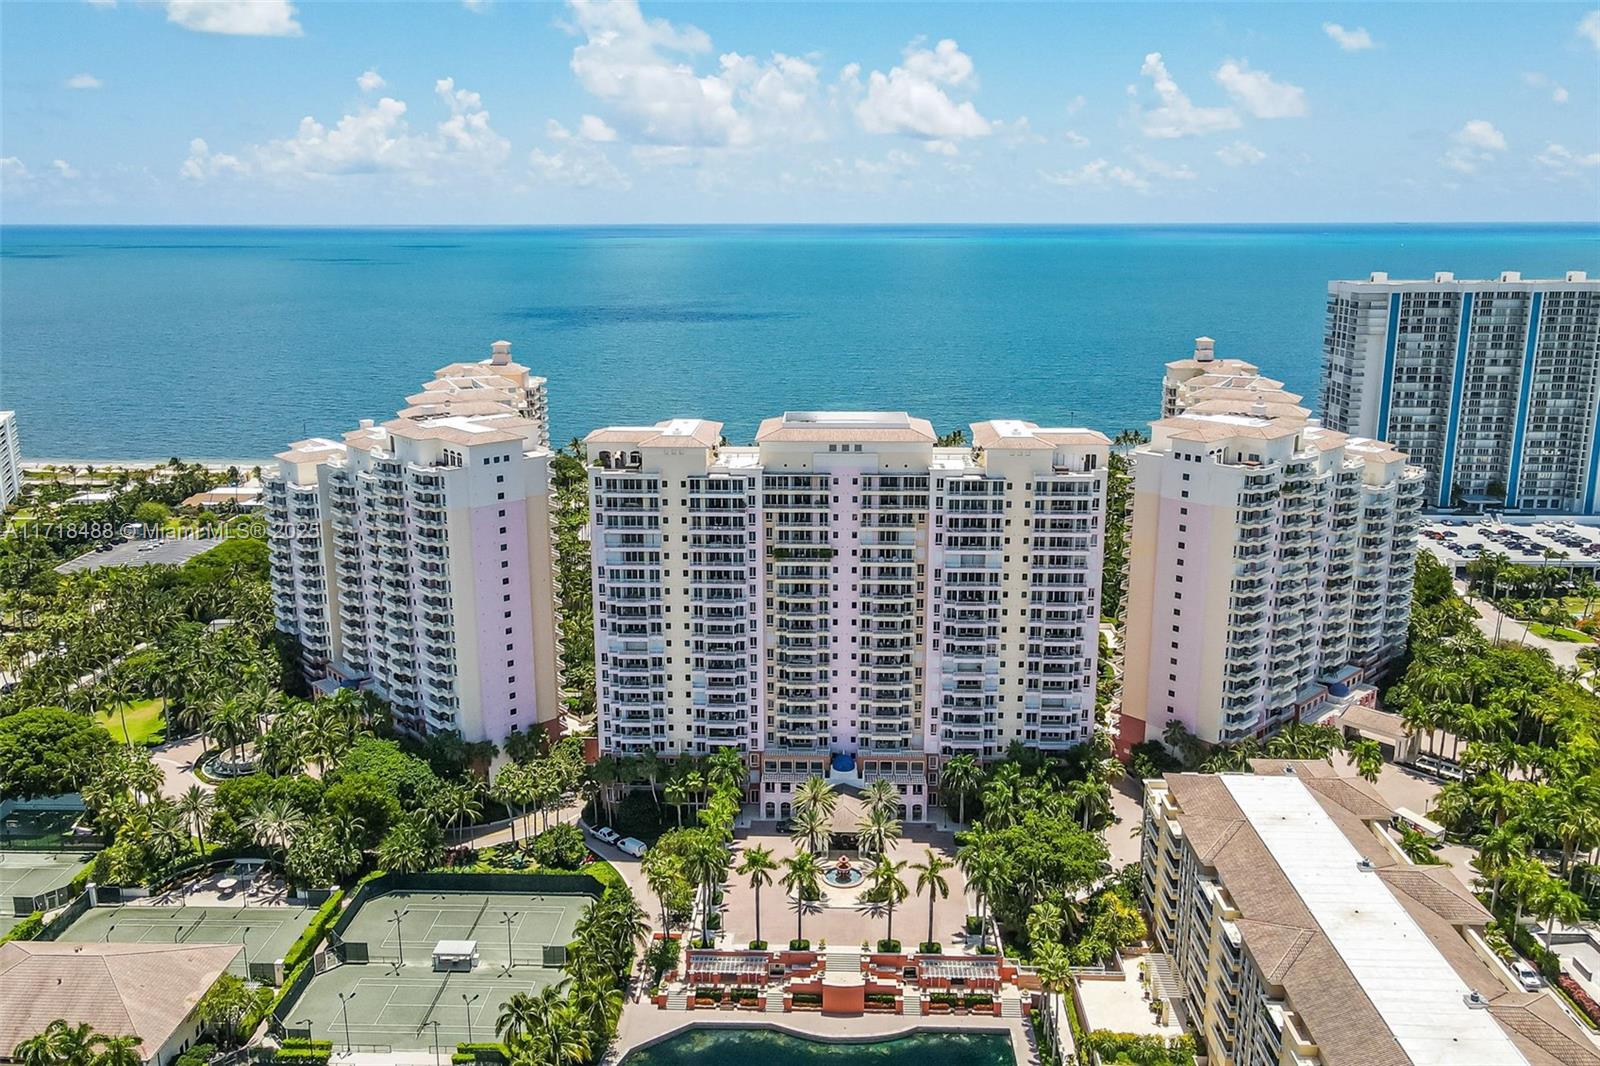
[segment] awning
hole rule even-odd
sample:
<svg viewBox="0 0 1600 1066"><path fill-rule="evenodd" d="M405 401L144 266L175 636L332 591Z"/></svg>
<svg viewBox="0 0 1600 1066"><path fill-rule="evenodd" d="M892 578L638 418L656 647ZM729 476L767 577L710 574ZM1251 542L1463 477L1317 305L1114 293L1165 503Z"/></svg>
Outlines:
<svg viewBox="0 0 1600 1066"><path fill-rule="evenodd" d="M436 943L432 953L434 958L460 959L465 958L470 959L477 955L476 940L441 940Z"/></svg>
<svg viewBox="0 0 1600 1066"><path fill-rule="evenodd" d="M998 961L991 958L959 958L946 956L921 960L916 964L921 977L949 980L998 979Z"/></svg>
<svg viewBox="0 0 1600 1066"><path fill-rule="evenodd" d="M769 955L759 952L739 953L691 951L688 955L687 970L692 973L726 976L766 976L769 968Z"/></svg>

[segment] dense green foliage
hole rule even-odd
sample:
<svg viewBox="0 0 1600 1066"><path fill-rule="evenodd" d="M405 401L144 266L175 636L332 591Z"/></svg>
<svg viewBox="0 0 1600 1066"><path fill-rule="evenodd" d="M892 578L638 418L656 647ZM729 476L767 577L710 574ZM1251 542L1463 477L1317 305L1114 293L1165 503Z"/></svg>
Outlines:
<svg viewBox="0 0 1600 1066"><path fill-rule="evenodd" d="M57 707L28 708L0 719L0 793L8 797L33 798L77 791L83 787L93 770L114 745L108 732L83 715Z"/></svg>

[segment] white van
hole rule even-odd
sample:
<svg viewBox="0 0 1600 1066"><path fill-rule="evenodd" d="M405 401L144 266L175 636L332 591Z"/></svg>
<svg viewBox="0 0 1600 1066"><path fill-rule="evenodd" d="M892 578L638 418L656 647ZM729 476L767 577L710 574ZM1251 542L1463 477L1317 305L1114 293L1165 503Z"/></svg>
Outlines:
<svg viewBox="0 0 1600 1066"><path fill-rule="evenodd" d="M643 857L647 850L647 845L636 838L626 836L617 842L616 847L625 853L635 857Z"/></svg>

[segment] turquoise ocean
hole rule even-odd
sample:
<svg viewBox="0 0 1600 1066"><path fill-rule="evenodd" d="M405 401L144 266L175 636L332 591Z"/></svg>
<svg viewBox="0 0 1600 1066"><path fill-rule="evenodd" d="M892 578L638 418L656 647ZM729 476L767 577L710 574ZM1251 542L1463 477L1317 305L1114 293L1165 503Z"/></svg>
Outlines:
<svg viewBox="0 0 1600 1066"><path fill-rule="evenodd" d="M1398 278L1448 270L1469 278L1511 270L1542 277L1577 268L1600 274L1600 228L1593 226L1292 226L888 227L655 227L508 229L0 228L0 407L17 409L25 458L264 458L302 435L342 432L360 417L388 417L443 362L487 356L491 340L510 339L515 357L549 379L553 436L560 442L599 426L692 415L724 421L729 439L747 441L761 418L790 408L907 409L945 430L980 418L1013 417L1115 431L1145 424L1157 411L1161 363L1187 355L1197 334L1216 337L1219 355L1252 359L1317 405L1326 282L1383 269Z"/></svg>

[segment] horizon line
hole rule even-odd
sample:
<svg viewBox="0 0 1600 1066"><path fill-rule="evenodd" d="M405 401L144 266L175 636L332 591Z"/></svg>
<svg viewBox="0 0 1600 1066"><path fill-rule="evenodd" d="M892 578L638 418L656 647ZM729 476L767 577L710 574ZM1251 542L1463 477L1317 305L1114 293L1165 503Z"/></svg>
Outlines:
<svg viewBox="0 0 1600 1066"><path fill-rule="evenodd" d="M1543 228L1592 229L1600 237L1600 220L1556 220L1487 220L1427 221L1385 220L1359 221L1108 221L1086 222L1030 221L840 221L650 222L451 223L447 222L400 223L237 222L2 222L0 230L53 229L142 229L393 230L445 229L462 230L544 230L621 229L731 229L735 228L890 229L993 228L1025 229L1170 228L1395 228Z"/></svg>

